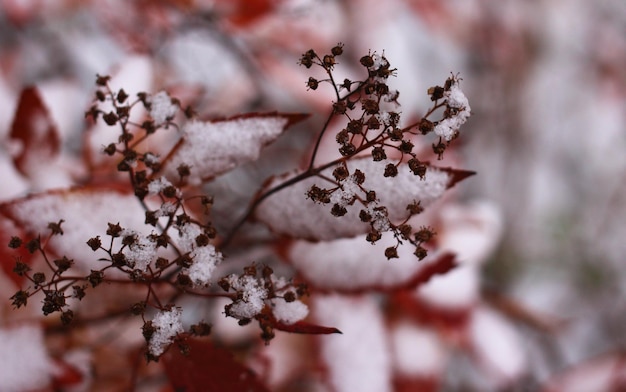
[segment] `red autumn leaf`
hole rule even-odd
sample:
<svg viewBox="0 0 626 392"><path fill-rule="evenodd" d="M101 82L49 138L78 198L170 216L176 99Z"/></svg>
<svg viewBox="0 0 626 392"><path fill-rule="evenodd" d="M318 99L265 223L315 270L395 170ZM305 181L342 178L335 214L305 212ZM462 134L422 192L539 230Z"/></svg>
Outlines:
<svg viewBox="0 0 626 392"><path fill-rule="evenodd" d="M229 21L234 25L240 27L245 27L249 25L265 15L271 13L278 4L276 1L270 0L232 0L224 1L222 0L217 3L223 3L229 18Z"/></svg>
<svg viewBox="0 0 626 392"><path fill-rule="evenodd" d="M273 326L275 329L286 332L304 334L336 334L334 333L343 334L339 329L331 327L326 327L300 321L293 324L284 324L277 321Z"/></svg>
<svg viewBox="0 0 626 392"><path fill-rule="evenodd" d="M216 347L209 341L192 338L186 341L189 347L189 354L185 356L176 347L172 347L161 358L165 366L165 370L170 381L172 388L177 391L194 392L220 392L224 391L235 392L268 392L267 388L260 382L252 371L236 361L231 352L226 349Z"/></svg>
<svg viewBox="0 0 626 392"><path fill-rule="evenodd" d="M28 176L38 167L54 158L58 154L60 146L60 138L55 124L37 89L30 86L22 91L9 136L12 142L17 145L12 155L16 166L21 173Z"/></svg>

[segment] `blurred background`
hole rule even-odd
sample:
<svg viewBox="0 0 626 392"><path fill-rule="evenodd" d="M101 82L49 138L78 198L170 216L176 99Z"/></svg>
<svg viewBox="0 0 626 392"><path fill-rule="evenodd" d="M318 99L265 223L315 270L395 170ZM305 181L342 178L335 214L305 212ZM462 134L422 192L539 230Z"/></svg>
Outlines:
<svg viewBox="0 0 626 392"><path fill-rule="evenodd" d="M307 92L305 84L311 72L296 64L302 53L311 48L323 54L338 42L346 44L338 73L357 74L359 58L370 51L383 52L398 72L391 85L400 90L401 111L406 122L420 117L429 107L426 90L458 72L473 113L456 145L459 166L479 173L458 187L460 201L486 203L500 214L503 225L501 241L481 266L483 298L510 318L522 337L529 360L525 380L504 385L511 391L570 384L574 373L585 379L610 376L626 358L626 123L626 3L622 0L446 0L274 0L167 0L151 1L1 0L0 9L0 140L6 140L21 88L30 85L38 86L63 136L65 152L78 154L85 126L84 113L92 101L95 74L117 75L116 83L130 92L167 90L195 107L202 116L226 116L248 111L314 112L313 124L320 124L333 98L332 91ZM0 141L4 177L14 182L0 193L4 201L37 187L6 168L11 145ZM280 160L291 162L314 137L304 129L283 140ZM469 377L461 382L448 375L441 388L451 391L462 384L480 390L482 382Z"/></svg>

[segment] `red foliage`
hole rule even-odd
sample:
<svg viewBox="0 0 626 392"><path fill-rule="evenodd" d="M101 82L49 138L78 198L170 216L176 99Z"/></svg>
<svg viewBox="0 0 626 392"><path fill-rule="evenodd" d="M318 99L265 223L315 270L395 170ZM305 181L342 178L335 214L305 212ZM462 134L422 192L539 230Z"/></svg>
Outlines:
<svg viewBox="0 0 626 392"><path fill-rule="evenodd" d="M269 390L258 380L253 372L236 361L230 351L225 349L216 347L209 341L192 338L186 341L189 348L189 354L185 356L180 351L173 347L165 354L161 358L173 389L177 391L196 392L220 392L224 391L237 392L241 391L252 392L268 392Z"/></svg>
<svg viewBox="0 0 626 392"><path fill-rule="evenodd" d="M52 119L48 109L45 105L38 91L35 87L28 87L23 90L20 96L19 102L11 128L10 137L12 140L21 144L18 150L13 156L16 167L22 174L29 176L30 164L45 162L58 154L60 146L60 140L57 128Z"/></svg>

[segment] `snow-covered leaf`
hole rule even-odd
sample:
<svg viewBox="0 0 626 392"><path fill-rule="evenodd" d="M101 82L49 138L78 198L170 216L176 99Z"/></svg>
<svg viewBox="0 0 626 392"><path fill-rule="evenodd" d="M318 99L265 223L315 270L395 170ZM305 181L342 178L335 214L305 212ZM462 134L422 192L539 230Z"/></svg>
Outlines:
<svg viewBox="0 0 626 392"><path fill-rule="evenodd" d="M303 240L297 241L287 250L287 256L291 263L306 280L317 289L338 291L346 293L367 290L375 290L384 291L414 287L427 281L434 275L446 273L454 267L454 257L450 254L435 256L419 261L413 253L415 248L409 244L403 244L397 248L399 258L391 261L386 260L384 253L386 247L396 245L396 241L391 233L384 233L382 238L374 245L367 244L362 236L331 241L313 243Z"/></svg>
<svg viewBox="0 0 626 392"><path fill-rule="evenodd" d="M249 114L238 116L223 120L207 122L199 121L191 121L183 127L183 137L170 154L164 159L165 171L166 175L175 180L178 176L176 169L181 165L187 165L191 170L191 174L188 179L190 183L197 185L203 181L207 181L240 165L255 160L259 157L261 149L272 142L283 133L286 128L295 123L304 119L308 115L294 114L266 113L268 114Z"/></svg>
<svg viewBox="0 0 626 392"><path fill-rule="evenodd" d="M86 243L89 239L98 235L104 237L109 222L118 223L125 228L141 232L145 232L144 211L134 195L107 189L95 188L78 188L48 192L19 199L0 205L0 219L9 221L19 229L29 235L29 239L41 234L43 239L49 234L48 223L64 221L61 226L64 235L53 237L47 245L47 250L52 250L58 255L64 255L74 260L80 271L87 272L92 268L99 268L103 266L97 262L97 257Z"/></svg>
<svg viewBox="0 0 626 392"><path fill-rule="evenodd" d="M261 203L255 212L256 219L266 224L273 231L278 234L310 240L328 240L355 236L369 231L370 224L361 222L359 214L362 207L357 200L353 206L347 205L347 214L337 218L330 213L331 205L322 205L306 199L306 194L313 185L323 188L333 188L337 186L319 177L313 176L298 182L273 194ZM446 189L474 173L472 172L429 166L424 179L413 174L406 165L400 166L397 177L384 177L384 170L389 161L374 162L371 158L359 158L348 161L348 167L351 173L357 169L365 174L365 182L361 185L368 190L375 190L379 205L387 207L388 217L391 222L403 221L407 216L407 205L419 200L422 207L426 207L442 196ZM300 171L278 177L267 182L263 192L264 192L304 172ZM327 178L332 178L333 166L320 173ZM365 193L358 195L365 200Z"/></svg>

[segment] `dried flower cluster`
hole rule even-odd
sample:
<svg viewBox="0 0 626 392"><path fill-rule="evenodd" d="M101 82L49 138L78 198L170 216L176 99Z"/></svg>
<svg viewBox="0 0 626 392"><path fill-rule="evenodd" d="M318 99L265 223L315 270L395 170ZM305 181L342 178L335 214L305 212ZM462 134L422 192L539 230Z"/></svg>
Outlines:
<svg viewBox="0 0 626 392"><path fill-rule="evenodd" d="M189 317L177 300L182 296L230 299L222 312L244 326L256 320L265 343L274 338L276 330L314 334L338 333L337 329L302 322L310 312L305 298L310 294L306 284L275 275L272 267L251 260L241 273L215 274L228 262L223 253L244 224L254 218L275 232L297 238L324 240L366 234L366 240L375 245L387 234L395 240L380 256L389 259L399 258L398 247L404 243L412 245L416 263L426 257L436 231L428 226L413 226L410 220L471 172L437 167L419 158L414 138L434 133L438 139L431 147L439 159L471 112L459 85L460 79L454 76L428 91L433 104L421 120L409 125L402 125L398 102L399 92L389 88L387 82L396 72L384 55L372 52L360 58L364 79L336 81L333 72L344 49L341 43L321 57L311 49L300 58L301 66L322 68L328 77L320 80L310 77L305 84L313 91L328 83L337 95L328 120L320 132L307 168L268 179L230 233L219 233L212 221L214 198L203 193L202 186L235 167L258 158L262 147L276 139L288 126L306 117L298 114L255 113L218 121L203 121L166 92L141 93L131 98L123 89L113 90L108 76L97 76L94 103L85 116L95 123L103 122L117 133L116 138L102 146L117 184L126 182L126 191L104 190L121 205L111 206L111 217L99 218L87 216L92 208L103 203L97 196L72 202L75 190L63 195L62 201L54 193L31 197L1 208L16 221L26 220L24 211L43 210L38 219L25 224L34 237L26 233L11 237L8 247L43 260L41 265L16 257L14 272L27 283L11 297L15 309L26 305L32 297L42 298L43 315L58 313L64 326L74 321L90 322L72 309L74 304L114 285L131 285L141 289L141 294L131 300L121 313L142 318L146 358L157 361L174 343L184 353L189 353L189 338L211 334L211 325L200 319L188 324ZM318 165L318 147L329 130L328 123L339 118L346 125L334 135L341 157ZM81 236L94 261L87 262L62 245L64 235ZM65 207L86 211L81 220L60 215ZM440 120L430 119L439 108L443 113ZM161 142L151 143L156 138L169 141L164 149ZM47 232L41 230L41 221L46 220Z"/></svg>

